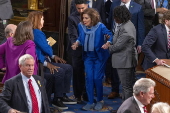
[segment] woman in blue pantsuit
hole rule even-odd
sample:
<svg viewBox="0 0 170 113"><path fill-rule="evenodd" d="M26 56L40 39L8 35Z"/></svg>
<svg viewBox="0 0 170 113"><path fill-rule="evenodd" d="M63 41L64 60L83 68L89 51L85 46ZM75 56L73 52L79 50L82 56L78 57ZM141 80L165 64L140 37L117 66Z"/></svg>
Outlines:
<svg viewBox="0 0 170 113"><path fill-rule="evenodd" d="M103 45L111 42L112 40L112 34L105 26L105 25L100 22L99 23L100 19L98 12L95 10L91 8L89 8L85 10L84 11L81 15L81 21L78 26L79 36L77 40L72 46L73 50L75 50L78 45L82 45L83 49L83 58L85 67L86 77L86 89L88 96L88 103L81 109L85 110L89 110L95 108L93 109L98 110L102 109L104 103L103 100L103 91L102 80L104 76L105 68L105 64L109 55L109 51L102 48ZM95 105L94 100L94 87L96 88L97 98L97 102Z"/></svg>

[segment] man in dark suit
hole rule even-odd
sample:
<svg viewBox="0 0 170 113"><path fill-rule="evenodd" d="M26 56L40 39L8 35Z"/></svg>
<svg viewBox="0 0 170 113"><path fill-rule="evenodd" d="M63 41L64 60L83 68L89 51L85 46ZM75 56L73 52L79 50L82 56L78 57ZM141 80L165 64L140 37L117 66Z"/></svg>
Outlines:
<svg viewBox="0 0 170 113"><path fill-rule="evenodd" d="M146 105L150 104L151 100L155 97L154 94L154 89L155 85L156 85L154 81L148 78L142 78L138 80L134 83L133 90L134 96L130 97L122 103L122 104L119 108L117 112L118 113L147 113Z"/></svg>
<svg viewBox="0 0 170 113"><path fill-rule="evenodd" d="M152 67L156 65L164 65L165 61L160 59L170 59L170 48L169 44L170 40L170 30L170 11L168 11L164 13L162 20L162 24L160 24L152 28L146 37L143 43L142 47L142 51L145 55L144 62L143 61L143 66L144 70L145 70Z"/></svg>
<svg viewBox="0 0 170 113"><path fill-rule="evenodd" d="M68 46L68 50L71 52L72 56L73 75L73 89L75 97L76 98L78 103L82 102L81 101L81 97L85 88L85 81L84 66L84 62L82 58L82 48L80 45L76 50L72 50L71 45L76 42L77 39L79 34L78 33L78 25L80 22L80 15L84 10L88 8L88 5L87 0L76 0L74 1L76 8L75 12L72 13L68 18L68 34L70 41L70 42Z"/></svg>
<svg viewBox="0 0 170 113"><path fill-rule="evenodd" d="M144 13L145 32L145 36L149 33L150 29L154 26L152 25L157 25L159 23L158 20L159 22L158 13L164 14L163 13L167 11L170 7L168 0L139 0L134 0L135 2L141 5L142 5L142 6ZM160 5L159 1L162 2L160 3L165 5L160 6ZM152 5L153 3L154 5L154 6ZM153 1L154 3L151 2Z"/></svg>
<svg viewBox="0 0 170 113"><path fill-rule="evenodd" d="M45 90L44 83L41 77L37 75L33 75L34 69L34 63L35 63L34 59L31 55L27 54L25 54L19 58L19 65L21 72L21 73L6 81L4 85L2 93L0 93L0 112L3 113L18 113L19 111L29 113L50 113L48 99L47 101L47 96Z"/></svg>
<svg viewBox="0 0 170 113"><path fill-rule="evenodd" d="M104 0L87 0L88 2L88 6L89 8L93 8L97 10L99 12L102 22L102 23L106 25L106 16L105 7ZM76 11L75 2L75 0L72 0L70 10L70 14L71 14Z"/></svg>
<svg viewBox="0 0 170 113"><path fill-rule="evenodd" d="M4 30L6 25L8 21L9 18L10 20L13 16L13 12L11 4L11 1L9 0L0 0L0 42L1 44L2 40L6 39L5 38Z"/></svg>

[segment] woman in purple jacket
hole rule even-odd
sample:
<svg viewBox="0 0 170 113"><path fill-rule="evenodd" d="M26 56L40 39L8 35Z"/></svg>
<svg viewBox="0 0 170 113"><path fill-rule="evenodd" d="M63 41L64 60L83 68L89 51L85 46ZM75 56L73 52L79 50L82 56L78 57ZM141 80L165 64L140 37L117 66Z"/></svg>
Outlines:
<svg viewBox="0 0 170 113"><path fill-rule="evenodd" d="M18 24L16 31L14 35L14 37L9 37L5 43L1 45L0 46L0 69L5 68L6 68L6 72L3 78L2 83L3 83L7 80L16 75L20 73L20 71L18 61L19 57L25 54L29 54L33 56L36 62L35 61L34 72L35 76L37 73L37 68L38 70L37 63L37 59L35 49L35 45L33 41L32 24L28 21L23 21Z"/></svg>

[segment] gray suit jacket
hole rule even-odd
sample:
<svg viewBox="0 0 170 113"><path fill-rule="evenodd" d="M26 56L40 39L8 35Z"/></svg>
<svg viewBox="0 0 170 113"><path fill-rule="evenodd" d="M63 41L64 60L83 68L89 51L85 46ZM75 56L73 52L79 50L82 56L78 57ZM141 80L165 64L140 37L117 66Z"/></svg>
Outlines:
<svg viewBox="0 0 170 113"><path fill-rule="evenodd" d="M29 113L28 108L27 100L25 92L23 83L21 74L19 74L14 77L13 77L5 82L2 93L0 93L0 112L3 113L8 113L9 109L12 108L20 111ZM40 76L34 75L33 76L38 85L41 92L42 102L42 113L50 113L49 105L48 102L46 92L43 81L42 80ZM39 84L38 82L39 80Z"/></svg>
<svg viewBox="0 0 170 113"><path fill-rule="evenodd" d="M9 0L0 0L0 19L2 20L11 19L13 16L13 12L11 4L11 1Z"/></svg>
<svg viewBox="0 0 170 113"><path fill-rule="evenodd" d="M119 108L117 112L118 113L141 113L140 108L138 106L136 101L133 96L131 97L130 97L126 100L125 100L121 106Z"/></svg>
<svg viewBox="0 0 170 113"><path fill-rule="evenodd" d="M129 20L128 22L124 23L122 23L122 24L115 34L113 38L113 46L112 44L109 48L109 50L112 55L112 67L115 68L131 68L136 66L137 64L137 52L135 47L136 39L136 31L135 27L131 21Z"/></svg>

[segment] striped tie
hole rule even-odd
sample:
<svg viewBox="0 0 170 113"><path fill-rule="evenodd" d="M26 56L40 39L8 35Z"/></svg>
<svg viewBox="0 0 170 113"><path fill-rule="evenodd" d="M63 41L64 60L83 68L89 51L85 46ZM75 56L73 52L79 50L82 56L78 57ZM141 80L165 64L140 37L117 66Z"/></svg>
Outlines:
<svg viewBox="0 0 170 113"><path fill-rule="evenodd" d="M148 113L147 112L146 106L143 106L144 113Z"/></svg>
<svg viewBox="0 0 170 113"><path fill-rule="evenodd" d="M32 113L39 113L39 110L37 98L33 87L31 82L33 81L30 79L29 79L28 83L30 91L31 98L32 100Z"/></svg>
<svg viewBox="0 0 170 113"><path fill-rule="evenodd" d="M168 49L170 49L170 31L169 29L168 40Z"/></svg>

